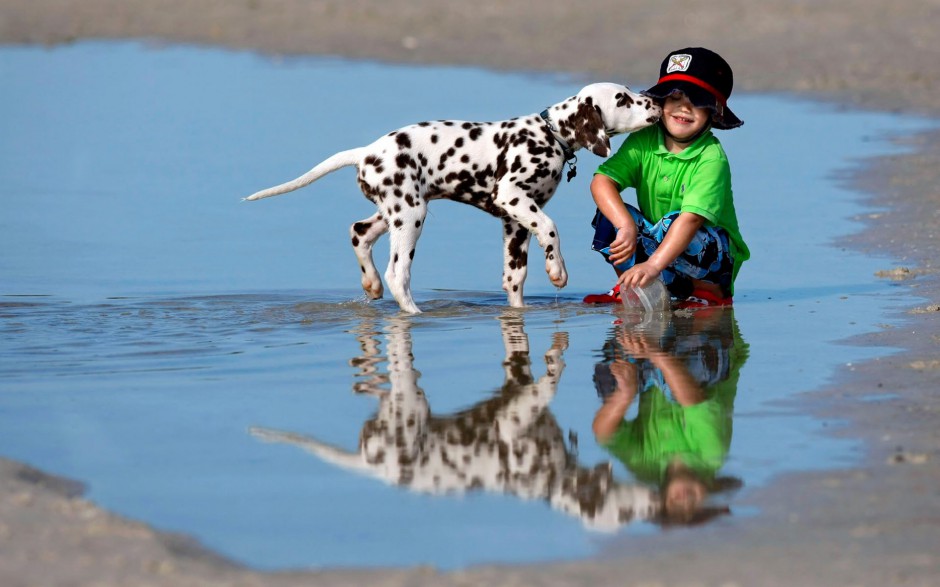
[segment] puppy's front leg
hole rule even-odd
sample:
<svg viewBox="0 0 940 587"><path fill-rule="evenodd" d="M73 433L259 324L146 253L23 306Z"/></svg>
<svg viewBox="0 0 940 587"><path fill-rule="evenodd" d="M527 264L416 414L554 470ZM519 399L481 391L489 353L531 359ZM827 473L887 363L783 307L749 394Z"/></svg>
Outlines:
<svg viewBox="0 0 940 587"><path fill-rule="evenodd" d="M523 294L524 284L527 274L528 249L531 233L518 222L506 216L502 219L504 229L503 238L503 246L504 260L502 280L502 287L507 292L509 305L513 307L524 307Z"/></svg>
<svg viewBox="0 0 940 587"><path fill-rule="evenodd" d="M539 208L527 193L511 183L501 182L498 187L498 196L496 202L510 217L530 232L535 234L538 241L545 253L546 263L545 267L551 281L555 286L561 288L567 284L568 276L560 248L560 240L555 223Z"/></svg>

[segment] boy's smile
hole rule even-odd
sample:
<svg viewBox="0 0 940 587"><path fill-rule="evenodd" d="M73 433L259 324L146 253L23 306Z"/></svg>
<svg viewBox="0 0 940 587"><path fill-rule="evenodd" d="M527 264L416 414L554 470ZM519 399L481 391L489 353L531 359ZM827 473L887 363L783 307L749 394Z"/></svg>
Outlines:
<svg viewBox="0 0 940 587"><path fill-rule="evenodd" d="M678 152L685 148L704 128L710 120L710 110L706 108L695 107L684 93L676 92L664 99L662 121L668 133L666 137L666 146L669 151Z"/></svg>

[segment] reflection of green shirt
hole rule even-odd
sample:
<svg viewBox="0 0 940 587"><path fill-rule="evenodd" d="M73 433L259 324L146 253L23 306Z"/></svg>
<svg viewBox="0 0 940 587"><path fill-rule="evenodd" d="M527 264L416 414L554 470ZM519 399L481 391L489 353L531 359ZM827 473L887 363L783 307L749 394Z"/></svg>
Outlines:
<svg viewBox="0 0 940 587"><path fill-rule="evenodd" d="M711 224L722 228L729 234L734 262L734 278L742 264L751 255L740 233L733 201L730 166L721 144L711 131L706 132L688 147L678 154L670 153L664 146L663 132L659 125L653 125L629 135L618 151L600 166L596 172L611 178L621 190L631 187L636 189L638 206L645 218L655 223L667 214L675 211L690 212L703 217Z"/></svg>
<svg viewBox="0 0 940 587"><path fill-rule="evenodd" d="M622 422L615 433L606 444L611 453L623 462L639 481L658 484L668 464L677 458L704 477L711 480L723 463L729 449L731 437L730 415L717 396L693 406L685 407L668 399L659 388L652 388L640 394L638 415L636 419Z"/></svg>

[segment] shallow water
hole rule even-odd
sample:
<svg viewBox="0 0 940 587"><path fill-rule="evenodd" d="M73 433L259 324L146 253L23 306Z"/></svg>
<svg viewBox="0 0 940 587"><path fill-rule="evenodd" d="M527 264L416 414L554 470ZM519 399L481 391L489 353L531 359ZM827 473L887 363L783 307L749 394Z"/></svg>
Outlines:
<svg viewBox="0 0 940 587"><path fill-rule="evenodd" d="M613 362L640 365L644 386L663 387L651 356L678 358L706 391L717 388L733 406L733 434L718 476L758 488L783 471L838 467L857 458L858 444L821 434L836 423L816 421L785 400L824 384L837 366L890 352L833 342L889 322L884 310L897 302L893 288L872 275L891 263L828 246L834 238L855 228L846 218L861 211L832 177L862 157L892 152L884 136L925 127L920 119L856 112L769 96L734 96L734 108L747 125L719 135L732 161L739 218L754 255L741 272L734 312L636 325L628 314L578 303L583 294L608 288L612 277L589 249L592 208L587 183L598 158L581 153L578 178L562 186L547 211L560 226L570 286L557 292L539 270L529 272L526 310L508 310L500 288L500 225L475 211L444 202L431 207L412 279L423 315L402 318L393 301L364 302L347 233L349 224L372 213L346 169L300 192L259 203L240 203L241 196L294 177L334 151L363 144L406 123L439 118L491 120L535 112L576 92L582 83L565 77L498 74L471 69L401 67L326 59L265 60L248 54L127 44L82 44L57 50L0 48L0 202L0 454L87 482L90 498L110 509L170 530L190 533L221 553L258 568L432 564L447 569L485 562L526 562L584 557L599 553L622 532L659 532L648 509L654 484L596 443L592 428ZM716 496L737 517L733 492ZM368 463L356 454L362 430L369 456ZM721 412L720 434L730 434L731 415ZM384 266L384 238L376 248L377 265ZM639 418L635 401L626 419Z"/></svg>

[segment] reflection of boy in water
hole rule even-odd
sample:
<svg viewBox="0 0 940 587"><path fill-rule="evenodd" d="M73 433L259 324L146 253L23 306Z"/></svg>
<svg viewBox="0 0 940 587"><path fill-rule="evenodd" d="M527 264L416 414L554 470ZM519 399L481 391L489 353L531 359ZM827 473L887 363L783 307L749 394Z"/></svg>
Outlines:
<svg viewBox="0 0 940 587"><path fill-rule="evenodd" d="M605 347L605 361L597 365L595 382L605 402L595 416L593 427L597 440L626 465L639 481L660 485L665 523L697 523L729 510L725 508L703 508L702 504L709 493L723 489L729 480L716 478L726 457L732 436L732 412L739 371L747 355L747 348L736 331L732 310L673 319L672 332L655 337L648 333L619 329ZM624 419L637 394L639 398L638 415L632 420Z"/></svg>

